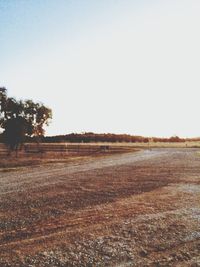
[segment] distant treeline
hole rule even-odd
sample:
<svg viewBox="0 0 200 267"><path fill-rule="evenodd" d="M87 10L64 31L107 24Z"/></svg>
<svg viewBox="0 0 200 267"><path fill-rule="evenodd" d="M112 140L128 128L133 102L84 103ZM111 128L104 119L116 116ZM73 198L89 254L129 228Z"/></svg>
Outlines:
<svg viewBox="0 0 200 267"><path fill-rule="evenodd" d="M155 142L177 142L196 141L200 141L200 138L191 138L187 139L181 138L177 136L173 136L169 138L147 137L140 136L136 136L125 134L116 134L106 133L100 134L89 132L85 132L87 133L73 133L64 135L50 136L46 136L40 137L40 142L53 143L67 142L76 143L80 143L101 142L130 142L134 143L138 142L142 143ZM38 141L38 138L34 137L26 137L26 142L34 142ZM0 142L2 142L2 134L0 134Z"/></svg>
<svg viewBox="0 0 200 267"><path fill-rule="evenodd" d="M51 143L58 142L64 142L79 143L84 142L82 143L99 142L130 142L134 143L139 142L143 143L152 142L175 142L196 141L200 141L200 138L191 139L187 139L181 138L177 136L173 136L169 138L165 138L151 137L136 136L125 134L116 134L106 133L100 134L89 132L85 132L87 133L73 133L65 135L49 136L43 137L43 142L53 142Z"/></svg>
<svg viewBox="0 0 200 267"><path fill-rule="evenodd" d="M107 133L99 134L88 132L90 133L83 133L79 134L77 133L73 133L65 135L54 136L48 137L44 137L44 141L49 142L66 142L79 143L84 142L82 143L99 142L148 142L149 140L150 139L140 136L133 136L125 134L113 134Z"/></svg>

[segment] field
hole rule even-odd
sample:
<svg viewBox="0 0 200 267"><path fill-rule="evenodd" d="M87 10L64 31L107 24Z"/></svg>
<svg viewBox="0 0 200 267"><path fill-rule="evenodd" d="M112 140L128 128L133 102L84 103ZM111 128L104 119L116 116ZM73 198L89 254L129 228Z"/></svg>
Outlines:
<svg viewBox="0 0 200 267"><path fill-rule="evenodd" d="M67 161L61 157L58 161L12 169L1 168L0 178L0 266L19 267L51 267L58 266L62 267L73 266L81 267L112 266L118 267L129 266L200 266L200 148L149 148L138 150L126 149L121 153L113 149L112 153L104 150L92 157L93 151L80 155L77 150L70 153ZM69 160L73 153L77 156L76 160Z"/></svg>
<svg viewBox="0 0 200 267"><path fill-rule="evenodd" d="M39 145L34 143L24 144L21 150L18 151L16 157L16 152L12 152L8 158L8 150L5 145L0 143L0 170L9 171L16 167L33 166L37 165L41 165L55 163L65 163L75 161L79 161L84 159L95 158L105 156L121 153L126 153L132 151L138 151L138 148L134 148L133 146L127 146L127 144L117 144L115 145L111 144L97 143L87 144L77 143L73 144L69 143L40 143Z"/></svg>
<svg viewBox="0 0 200 267"><path fill-rule="evenodd" d="M18 156L17 158L14 152L9 158L7 156L8 152L5 146L0 143L0 169L4 167L4 170L8 168L13 168L23 166L30 166L59 162L68 162L80 160L87 158L96 157L115 154L133 151L137 151L140 149L165 148L200 148L200 141L188 141L184 142L169 142L171 143L164 142L134 143L85 143L42 143L38 145L34 143L30 144L25 144L28 149L29 153L25 153L25 148L18 152ZM105 149L108 147L110 149Z"/></svg>

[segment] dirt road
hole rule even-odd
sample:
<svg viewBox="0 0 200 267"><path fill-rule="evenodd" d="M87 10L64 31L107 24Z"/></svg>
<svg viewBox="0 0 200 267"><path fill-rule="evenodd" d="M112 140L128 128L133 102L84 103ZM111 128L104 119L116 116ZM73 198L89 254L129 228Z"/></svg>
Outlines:
<svg viewBox="0 0 200 267"><path fill-rule="evenodd" d="M0 266L38 267L49 266L114 266L118 267L129 266L200 266L200 155L198 150L192 149L155 149L88 160L75 163L64 163L22 168L14 171L0 172Z"/></svg>

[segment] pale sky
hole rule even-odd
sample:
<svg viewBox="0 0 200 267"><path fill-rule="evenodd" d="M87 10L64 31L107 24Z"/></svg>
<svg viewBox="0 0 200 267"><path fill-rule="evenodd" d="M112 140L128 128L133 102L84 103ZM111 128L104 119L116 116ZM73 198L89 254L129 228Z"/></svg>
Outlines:
<svg viewBox="0 0 200 267"><path fill-rule="evenodd" d="M200 0L194 0L26 0L0 0L0 86L7 87L9 96L14 96L18 99L30 98L36 101L40 101L53 109L53 120L46 133L48 135L90 131L101 133L126 133L135 135L154 136L167 136L178 135L182 137L189 137L200 136Z"/></svg>

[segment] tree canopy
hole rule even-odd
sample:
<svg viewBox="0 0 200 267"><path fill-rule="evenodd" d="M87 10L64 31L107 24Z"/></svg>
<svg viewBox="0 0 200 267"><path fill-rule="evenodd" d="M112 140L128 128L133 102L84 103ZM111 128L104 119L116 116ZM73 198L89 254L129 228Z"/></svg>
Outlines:
<svg viewBox="0 0 200 267"><path fill-rule="evenodd" d="M44 126L49 124L52 117L52 113L51 109L47 107L42 103L38 102L34 102L31 100L19 100L19 101L14 98L7 96L7 92L6 88L0 88L0 128L4 129L3 135L4 141L11 149L17 148L19 144L23 142L25 136L35 136L39 137L44 135Z"/></svg>

